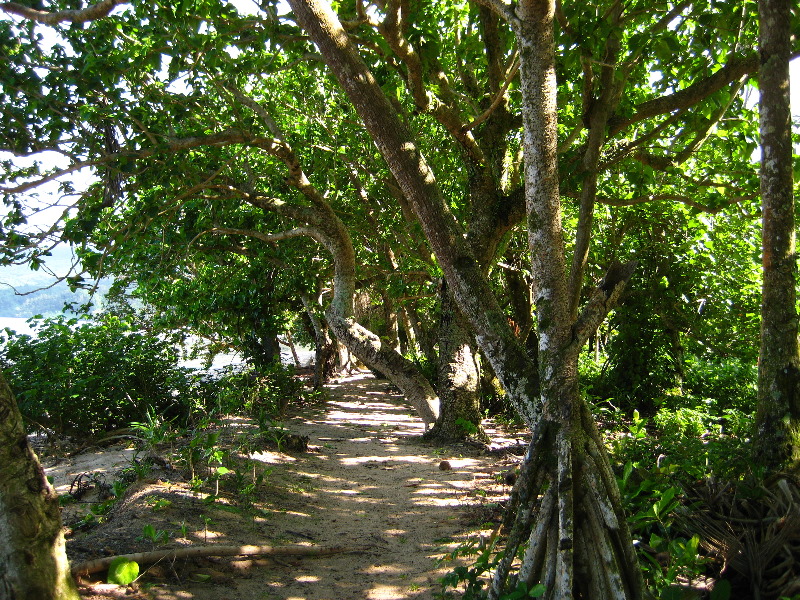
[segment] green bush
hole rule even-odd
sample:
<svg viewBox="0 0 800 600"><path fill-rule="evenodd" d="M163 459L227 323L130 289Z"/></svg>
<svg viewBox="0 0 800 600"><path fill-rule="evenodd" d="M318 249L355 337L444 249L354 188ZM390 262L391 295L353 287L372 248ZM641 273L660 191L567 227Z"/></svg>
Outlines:
<svg viewBox="0 0 800 600"><path fill-rule="evenodd" d="M683 385L684 392L698 399L709 401L718 407L718 410L737 409L746 413L755 412L757 389L757 364L731 359L703 360L692 357L687 366L686 373L686 378Z"/></svg>
<svg viewBox="0 0 800 600"><path fill-rule="evenodd" d="M185 419L194 411L204 407L207 396L206 384L192 371L178 366L179 352L175 346L159 338L133 331L128 323L116 317L108 316L84 322L60 316L52 319L35 319L31 321L37 337L16 334L7 329L0 345L0 361L25 418L61 433L89 435L125 426L134 421L145 421L150 410L168 419Z"/></svg>
<svg viewBox="0 0 800 600"><path fill-rule="evenodd" d="M708 414L696 409L686 408L668 409L670 408L660 408L654 418L654 422L659 431L666 436L676 436L683 435L693 437L700 437L707 429L707 422L711 420Z"/></svg>
<svg viewBox="0 0 800 600"><path fill-rule="evenodd" d="M223 413L241 413L256 418L264 416L280 416L291 403L310 400L314 393L304 388L302 381L296 378L292 367L277 363L273 363L261 368L250 366L228 368L216 381L217 409Z"/></svg>

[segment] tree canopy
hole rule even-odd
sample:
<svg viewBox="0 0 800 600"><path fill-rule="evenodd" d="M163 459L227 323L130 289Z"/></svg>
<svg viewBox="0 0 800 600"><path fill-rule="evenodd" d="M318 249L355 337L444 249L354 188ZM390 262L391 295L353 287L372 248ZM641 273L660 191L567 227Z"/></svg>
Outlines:
<svg viewBox="0 0 800 600"><path fill-rule="evenodd" d="M0 233L2 261L40 263L55 242L70 243L90 276L112 275L160 310L165 322L232 339L254 356L270 356L270 343L296 313L321 307L332 333L364 361L398 385L425 421L443 427L449 415L479 421L476 376L459 379L440 365L473 363L467 345L480 352L483 371L497 377L514 411L534 431L527 472L512 505L537 518L518 517L512 532L511 550L538 531L548 540L526 553L521 576L545 582L553 597L572 589L605 597L640 597L641 590L614 476L579 386L578 363L590 342L609 359L586 388L596 396L653 412L666 394L692 387L691 365L718 362L755 363L761 264L758 112L752 99L760 68L758 3L750 1L519 2L338 2L334 8L316 0L266 1L248 8L210 0L170 4L106 0L82 9L56 3L42 11L7 2L0 30L0 148L5 154L0 182L7 211ZM36 230L31 194L57 181L64 213L56 224ZM419 357L433 357L431 307L440 309L439 382L426 376ZM504 590L513 550L494 577L493 598ZM72 177L85 170L94 177L86 189L76 189ZM573 579L572 563L591 572L589 583ZM800 53L797 37L789 39L788 57ZM796 32L800 16L795 8L788 18ZM603 567L591 566L594 555L606 557ZM471 398L454 412L454 397ZM91 285L76 274L72 286Z"/></svg>

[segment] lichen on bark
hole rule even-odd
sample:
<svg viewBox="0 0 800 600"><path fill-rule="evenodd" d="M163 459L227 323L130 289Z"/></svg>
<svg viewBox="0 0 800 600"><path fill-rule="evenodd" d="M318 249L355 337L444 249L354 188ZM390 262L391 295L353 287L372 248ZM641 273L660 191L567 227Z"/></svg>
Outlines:
<svg viewBox="0 0 800 600"><path fill-rule="evenodd" d="M79 596L70 572L66 555L57 496L28 442L16 402L9 386L0 373L0 540L4 540L0 547L0 597L18 600L79 600Z"/></svg>

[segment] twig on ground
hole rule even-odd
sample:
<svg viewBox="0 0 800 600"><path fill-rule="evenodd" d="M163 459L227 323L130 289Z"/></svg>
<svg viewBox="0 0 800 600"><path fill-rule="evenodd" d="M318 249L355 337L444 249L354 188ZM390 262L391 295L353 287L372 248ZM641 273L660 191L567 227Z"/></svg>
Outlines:
<svg viewBox="0 0 800 600"><path fill-rule="evenodd" d="M246 545L236 546L212 545L210 546L196 546L105 557L77 564L72 567L72 574L77 577L106 570L113 561L120 558L144 564L154 563L166 559L173 560L179 558L219 556L307 556L316 557L357 551L356 549L343 547L285 546L281 547Z"/></svg>

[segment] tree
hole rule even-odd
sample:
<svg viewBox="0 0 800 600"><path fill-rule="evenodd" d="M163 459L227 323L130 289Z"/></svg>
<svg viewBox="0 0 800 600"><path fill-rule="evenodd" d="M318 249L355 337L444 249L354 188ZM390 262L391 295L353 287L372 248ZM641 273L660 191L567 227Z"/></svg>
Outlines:
<svg viewBox="0 0 800 600"><path fill-rule="evenodd" d="M79 596L70 572L65 550L58 498L28 442L14 397L4 378L0 373L0 536L4 541L0 548L0 597L23 600L79 600Z"/></svg>
<svg viewBox="0 0 800 600"><path fill-rule="evenodd" d="M559 202L556 151L556 116L553 29L554 4L522 3L518 15L505 14L512 21L521 49L521 80L525 125L526 191L539 340L539 373L515 338L452 214L447 210L433 174L408 131L349 42L335 14L319 1L291 0L292 8L349 96L417 215L461 310L472 325L480 345L518 409L534 427L533 442L513 505L520 508L509 539L509 548L495 575L491 596L498 598L519 544L530 535L532 544L523 561L523 582L543 581L549 598L564 598L576 592L594 597L641 597L641 579L613 475L595 424L577 389L577 353L591 332L615 302L632 273L631 265L611 271L577 324L569 316ZM537 497L544 483L549 483L540 504ZM574 566L589 577L574 578Z"/></svg>
<svg viewBox="0 0 800 600"><path fill-rule="evenodd" d="M796 464L800 457L800 349L798 345L798 318L796 308L797 266L796 262L790 103L789 94L789 63L791 52L792 3L787 0L759 0L760 39L759 48L761 59L759 83L760 90L761 180L763 266L761 343L759 368L756 446L756 456L761 463L773 469Z"/></svg>
<svg viewBox="0 0 800 600"><path fill-rule="evenodd" d="M503 385L517 412L534 429L532 451L513 498L515 523L491 593L497 597L507 585L511 561L524 539L534 540L523 562L523 581L544 581L551 596L639 597L638 572L614 480L595 425L577 390L577 356L582 346L617 301L632 271L631 257L607 247L603 262L591 254L600 205L613 217L624 211L632 221L656 205L668 227L670 202L710 214L735 204L747 208L754 198L748 113L739 92L758 67L748 2L731 11L711 2L553 3L533 2L432 3L423 7L395 0L376 6L344 1L337 6L343 21L319 3L294 0L294 14L276 19L272 5L264 7L263 18L244 19L210 1L190 15L137 2L122 16L94 22L91 37L77 28L66 30L73 53L47 65L45 87L75 101L56 106L40 105L35 78L9 74L19 85L3 116L11 131L5 144L20 154L68 144L72 164L60 173L19 170L9 175L9 195L26 190L26 177L56 178L83 164L99 167L109 190L119 174L130 198L141 184L141 201L132 212L146 220L197 200L199 214L217 216L216 205L256 207L248 234L271 243L310 234L331 252L336 283L329 311L332 329L349 342L382 350L379 339L361 334L351 317L355 247L341 206L331 202L342 181L327 178L334 161L322 160L320 169L293 154L321 144L316 127L299 128L289 144L270 124L274 119L262 80L277 72L292 73L282 84L310 92L328 84L326 74L313 68L320 51L355 107L368 135L353 127L350 112L336 113L336 129L348 132L348 147L373 165L369 142L374 141L392 172L373 179L393 191L395 206L416 217L469 332ZM531 273L536 319L524 314L527 308L493 293L502 289L490 268L525 214L528 220L527 258L515 257ZM81 203L73 234L91 238L96 221L114 212L101 189ZM256 174L273 172L271 161L278 163L298 196L287 202L289 190ZM110 121L122 136L119 152L86 131L105 132ZM238 77L228 68L235 53L245 99L225 85ZM508 324L509 315L534 332L525 345ZM93 88L63 74L77 71L98 76ZM145 32L134 43L117 35L117 26ZM167 88L181 77L191 82L190 91L178 93ZM153 71L168 63L166 81L151 86ZM18 133L20 113L37 124ZM27 239L11 238L12 249L22 254ZM88 38L107 43L100 58ZM331 90L325 100L338 109L341 98ZM295 18L317 46L309 49ZM562 209L576 224L564 231ZM85 103L100 87L101 102ZM52 17L20 9L30 19ZM181 173L180 187L165 179ZM301 225L289 230L282 218ZM74 105L92 106L77 115Z"/></svg>

